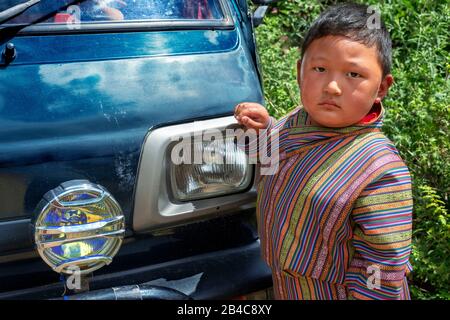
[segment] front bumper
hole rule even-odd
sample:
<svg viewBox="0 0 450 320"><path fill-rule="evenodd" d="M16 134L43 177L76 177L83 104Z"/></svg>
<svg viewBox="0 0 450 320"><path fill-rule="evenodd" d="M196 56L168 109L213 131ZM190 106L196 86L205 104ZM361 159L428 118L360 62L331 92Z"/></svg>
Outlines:
<svg viewBox="0 0 450 320"><path fill-rule="evenodd" d="M152 283L174 289L189 295L192 299L225 299L243 295L270 287L272 283L271 272L261 258L259 240L247 245L225 250L217 251L181 259L98 276L91 279L90 286L91 291L109 288ZM62 282L44 286L16 291L0 293L0 299L51 299L63 297L64 287ZM154 297L159 300L162 297Z"/></svg>

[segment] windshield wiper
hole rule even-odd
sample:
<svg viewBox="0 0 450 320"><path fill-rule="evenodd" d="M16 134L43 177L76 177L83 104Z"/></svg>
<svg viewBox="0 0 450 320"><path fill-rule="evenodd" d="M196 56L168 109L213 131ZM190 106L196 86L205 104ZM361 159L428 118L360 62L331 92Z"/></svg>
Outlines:
<svg viewBox="0 0 450 320"><path fill-rule="evenodd" d="M0 24L1 24L13 18L27 10L29 8L35 5L41 1L42 0L29 0L29 1L16 5L1 12L0 13Z"/></svg>

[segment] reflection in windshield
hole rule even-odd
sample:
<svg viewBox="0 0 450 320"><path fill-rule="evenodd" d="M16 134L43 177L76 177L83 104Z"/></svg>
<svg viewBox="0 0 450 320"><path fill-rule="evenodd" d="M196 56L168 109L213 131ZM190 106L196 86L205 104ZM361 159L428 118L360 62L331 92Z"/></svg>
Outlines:
<svg viewBox="0 0 450 320"><path fill-rule="evenodd" d="M189 19L195 20L210 19L222 19L223 15L218 0L86 0L76 6L76 11L72 6L70 10L57 13L56 15L46 21L46 23L65 23L74 18L72 15L77 14L77 19L84 23L90 22L113 21L166 20ZM30 23L39 18L44 14L52 11L51 9L55 7L55 3L63 5L72 2L67 0L55 0L49 5L49 1L45 1L31 8L19 16L9 21L8 24L25 24ZM2 0L0 3L0 11L4 10L12 6L24 2L24 0Z"/></svg>

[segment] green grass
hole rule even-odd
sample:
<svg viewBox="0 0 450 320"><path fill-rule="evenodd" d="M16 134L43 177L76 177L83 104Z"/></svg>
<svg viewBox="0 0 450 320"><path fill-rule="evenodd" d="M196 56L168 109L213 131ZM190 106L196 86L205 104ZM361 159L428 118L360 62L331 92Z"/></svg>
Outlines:
<svg viewBox="0 0 450 320"><path fill-rule="evenodd" d="M413 299L450 299L450 141L450 34L449 27L450 7L448 1L427 0L369 1L363 2L377 5L391 34L393 45L393 72L395 83L384 102L386 113L384 132L394 142L410 170L413 178L414 212L413 250L411 258L414 269L410 283ZM274 5L261 26L256 29L258 47L263 69L265 97L268 110L277 119L297 106L299 101L299 93L296 81L296 62L300 55L299 48L304 35L309 25L327 5L340 1L282 0Z"/></svg>

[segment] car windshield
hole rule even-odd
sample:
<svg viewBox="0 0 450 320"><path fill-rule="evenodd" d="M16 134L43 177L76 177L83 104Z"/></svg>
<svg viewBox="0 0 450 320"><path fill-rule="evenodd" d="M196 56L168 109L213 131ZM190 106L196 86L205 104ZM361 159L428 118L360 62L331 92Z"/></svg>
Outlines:
<svg viewBox="0 0 450 320"><path fill-rule="evenodd" d="M172 20L219 20L223 19L223 14L218 0L86 0L69 7L64 11L57 13L43 23L59 24L79 22L82 23L124 21ZM59 6L59 1L62 6L71 2L66 0L43 0L41 3L29 9L20 15L8 21L7 25L22 24L29 24L52 11L51 9L55 7L55 3ZM24 2L24 0L2 0L0 3L0 12L13 6Z"/></svg>

